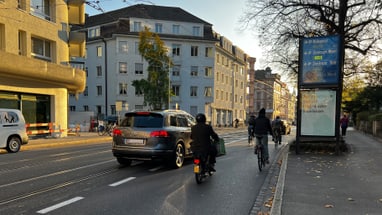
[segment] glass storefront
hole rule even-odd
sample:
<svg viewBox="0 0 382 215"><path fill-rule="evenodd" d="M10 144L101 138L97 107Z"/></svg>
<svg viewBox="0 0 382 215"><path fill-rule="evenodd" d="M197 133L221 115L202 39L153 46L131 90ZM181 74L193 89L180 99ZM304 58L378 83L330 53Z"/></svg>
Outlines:
<svg viewBox="0 0 382 215"><path fill-rule="evenodd" d="M46 123L51 121L50 96L46 95L34 94L29 94L13 92L8 92L0 91L0 108L5 108L20 109L22 112L27 123Z"/></svg>

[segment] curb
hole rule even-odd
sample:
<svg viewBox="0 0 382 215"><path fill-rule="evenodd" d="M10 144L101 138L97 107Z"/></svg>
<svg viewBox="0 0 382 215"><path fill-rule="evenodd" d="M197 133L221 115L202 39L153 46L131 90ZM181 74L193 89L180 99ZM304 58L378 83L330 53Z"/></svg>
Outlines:
<svg viewBox="0 0 382 215"><path fill-rule="evenodd" d="M284 147L287 149L285 149L280 157L282 158L282 163L277 183L275 192L272 206L270 212L271 215L281 215L281 211L282 205L283 195L285 179L286 174L288 157L289 153L289 143L288 146Z"/></svg>
<svg viewBox="0 0 382 215"><path fill-rule="evenodd" d="M21 146L21 149L32 149L45 147L46 148L52 147L56 147L72 145L84 144L95 143L99 143L99 144L107 142L111 143L112 139L112 137L95 137L91 138L87 137L86 138L80 139L71 140L61 139L51 139L53 140L49 143L47 143L48 140L43 140L46 142L39 143L33 143L31 144L29 143Z"/></svg>

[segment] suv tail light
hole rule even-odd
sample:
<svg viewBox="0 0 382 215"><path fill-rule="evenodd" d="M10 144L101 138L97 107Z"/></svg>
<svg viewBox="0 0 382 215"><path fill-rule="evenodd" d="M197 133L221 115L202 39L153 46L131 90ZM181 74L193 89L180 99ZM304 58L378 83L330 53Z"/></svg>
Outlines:
<svg viewBox="0 0 382 215"><path fill-rule="evenodd" d="M113 129L113 136L118 136L122 135L122 131L119 129Z"/></svg>
<svg viewBox="0 0 382 215"><path fill-rule="evenodd" d="M153 131L150 133L150 137L168 137L169 135L167 131L163 130L158 130L160 131Z"/></svg>

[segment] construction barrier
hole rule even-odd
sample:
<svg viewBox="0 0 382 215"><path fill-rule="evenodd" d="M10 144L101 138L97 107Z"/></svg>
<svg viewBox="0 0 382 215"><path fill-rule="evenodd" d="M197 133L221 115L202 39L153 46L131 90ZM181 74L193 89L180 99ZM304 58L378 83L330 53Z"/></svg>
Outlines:
<svg viewBox="0 0 382 215"><path fill-rule="evenodd" d="M26 124L26 131L28 136L38 135L42 135L45 134L51 136L60 136L61 134L64 130L60 129L60 127L56 128L54 123L50 122L48 123L32 123Z"/></svg>

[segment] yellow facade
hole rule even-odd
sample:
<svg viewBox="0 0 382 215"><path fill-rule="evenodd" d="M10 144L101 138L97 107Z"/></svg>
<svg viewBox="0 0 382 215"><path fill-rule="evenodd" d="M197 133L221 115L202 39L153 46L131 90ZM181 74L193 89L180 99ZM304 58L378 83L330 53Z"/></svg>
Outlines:
<svg viewBox="0 0 382 215"><path fill-rule="evenodd" d="M6 106L10 95L43 95L49 97L49 104L50 116L45 117L63 130L62 136L66 136L66 132L68 117L68 93L77 94L83 92L86 85L86 75L84 70L70 67L70 57L83 57L85 48L85 37L75 35L73 40L70 31L70 24L84 24L84 1L74 0L40 0L35 1L25 0L13 1L15 0L0 0L0 106ZM38 112L38 106L34 107L24 107L26 109ZM38 117L29 117L37 120L28 123L41 123ZM29 116L34 113L24 113L23 107L20 104L23 113ZM41 5L36 5L36 2L41 3ZM24 106L28 103L24 101Z"/></svg>

